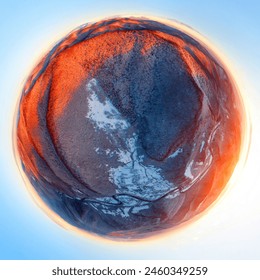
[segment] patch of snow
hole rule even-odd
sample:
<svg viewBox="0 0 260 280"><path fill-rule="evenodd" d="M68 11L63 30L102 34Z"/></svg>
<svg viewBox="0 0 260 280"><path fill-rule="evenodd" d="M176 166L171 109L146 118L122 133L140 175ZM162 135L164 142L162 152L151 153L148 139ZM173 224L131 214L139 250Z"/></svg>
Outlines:
<svg viewBox="0 0 260 280"><path fill-rule="evenodd" d="M180 194L179 190L172 192L168 194L165 198L168 199L172 199L180 195Z"/></svg>
<svg viewBox="0 0 260 280"><path fill-rule="evenodd" d="M171 154L168 158L174 158L179 154L183 152L183 148L179 148Z"/></svg>
<svg viewBox="0 0 260 280"><path fill-rule="evenodd" d="M169 191L174 189L173 184L163 178L161 174L161 169L155 167L151 165L146 165L142 164L143 156L139 156L137 153L136 142L137 144L137 137L134 133L134 137L127 139L127 150L122 152L124 154L127 161L124 165L114 168L110 168L109 173L109 179L113 184L117 185L117 193L126 193L150 200L158 199ZM121 161L122 163L122 156Z"/></svg>
<svg viewBox="0 0 260 280"><path fill-rule="evenodd" d="M205 144L205 141L202 141L202 143L200 147L200 153L201 153Z"/></svg>
<svg viewBox="0 0 260 280"><path fill-rule="evenodd" d="M193 164L193 159L188 165L186 168L184 175L188 178L193 179L194 177L191 172L191 168Z"/></svg>
<svg viewBox="0 0 260 280"><path fill-rule="evenodd" d="M121 129L123 130L129 128L129 123L124 119L119 111L115 107L107 97L103 94L103 90L98 84L96 79L91 79L87 84L86 88L89 93L88 100L88 112L86 117L91 120L95 127L96 128L104 130L114 130ZM101 100L101 96L102 98L104 100Z"/></svg>
<svg viewBox="0 0 260 280"><path fill-rule="evenodd" d="M141 211L142 210L149 209L149 205L142 205L144 206L135 207L132 209L132 213L135 214Z"/></svg>

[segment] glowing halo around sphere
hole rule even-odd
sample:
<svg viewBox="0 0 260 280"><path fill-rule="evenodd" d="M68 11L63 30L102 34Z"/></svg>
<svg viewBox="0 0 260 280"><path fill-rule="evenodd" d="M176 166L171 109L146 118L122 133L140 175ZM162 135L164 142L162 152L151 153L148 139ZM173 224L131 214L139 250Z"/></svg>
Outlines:
<svg viewBox="0 0 260 280"><path fill-rule="evenodd" d="M14 131L15 154L22 173L29 186L30 191L44 210L57 222L70 228L116 240L138 239L156 235L167 230L176 228L202 213L220 196L229 181L242 153L246 131L246 113L240 94L227 68L209 46L176 24L168 24L146 18L116 17L81 26L70 33L52 48L32 71L24 86L17 109Z"/></svg>

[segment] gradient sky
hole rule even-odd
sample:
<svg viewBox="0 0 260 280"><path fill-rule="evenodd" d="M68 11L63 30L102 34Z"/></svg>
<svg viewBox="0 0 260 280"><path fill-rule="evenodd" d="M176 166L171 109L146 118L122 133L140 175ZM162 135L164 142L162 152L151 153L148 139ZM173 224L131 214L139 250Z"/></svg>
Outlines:
<svg viewBox="0 0 260 280"><path fill-rule="evenodd" d="M52 0L40 1L11 1L0 1L0 32L1 36L0 53L1 57L0 78L0 133L1 137L0 156L0 259L260 259L260 205L259 201L260 193L260 109L260 39L259 35L260 17L260 1L225 1L191 0L177 1L173 0L129 1L79 1ZM213 208L199 220L177 232L149 241L127 243L111 242L84 237L62 228L55 223L35 204L27 190L16 167L12 149L11 129L15 103L28 74L38 60L54 43L80 24L109 16L126 14L152 16L178 20L192 27L206 37L227 59L233 73L247 102L252 122L252 141L247 164L236 181Z"/></svg>

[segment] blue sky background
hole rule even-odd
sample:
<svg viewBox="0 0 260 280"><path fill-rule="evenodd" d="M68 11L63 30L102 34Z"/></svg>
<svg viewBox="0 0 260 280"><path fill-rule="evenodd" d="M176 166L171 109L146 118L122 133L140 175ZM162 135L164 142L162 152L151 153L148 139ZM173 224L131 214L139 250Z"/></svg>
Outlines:
<svg viewBox="0 0 260 280"><path fill-rule="evenodd" d="M128 1L80 1L52 0L38 1L6 1L0 0L0 62L0 133L1 137L0 150L0 259L260 259L260 208L259 204L260 190L260 175L258 170L260 165L260 150L259 146L260 132L260 70L260 38L259 34L260 18L260 1L244 1L172 0ZM228 58L241 89L249 105L253 128L252 143L246 171L240 174L239 180L207 214L198 221L180 231L146 242L114 243L83 237L62 228L49 219L34 202L27 190L16 167L12 151L11 129L15 103L28 74L40 57L58 40L79 25L99 18L122 14L150 15L178 20L191 26L202 34Z"/></svg>

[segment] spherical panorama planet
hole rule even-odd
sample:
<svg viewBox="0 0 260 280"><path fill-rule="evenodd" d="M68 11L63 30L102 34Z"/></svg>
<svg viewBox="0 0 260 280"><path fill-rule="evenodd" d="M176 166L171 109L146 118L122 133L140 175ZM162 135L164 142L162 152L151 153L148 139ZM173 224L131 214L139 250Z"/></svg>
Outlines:
<svg viewBox="0 0 260 280"><path fill-rule="evenodd" d="M15 128L14 139L17 161L31 190L45 206L46 211L73 228L96 235L117 240L139 239L156 235L179 226L199 215L215 201L226 187L240 158L244 133L245 113L240 94L226 66L209 46L191 34L174 25L146 18L116 17L80 26L58 42L41 60L31 72L23 88L15 117Z"/></svg>

